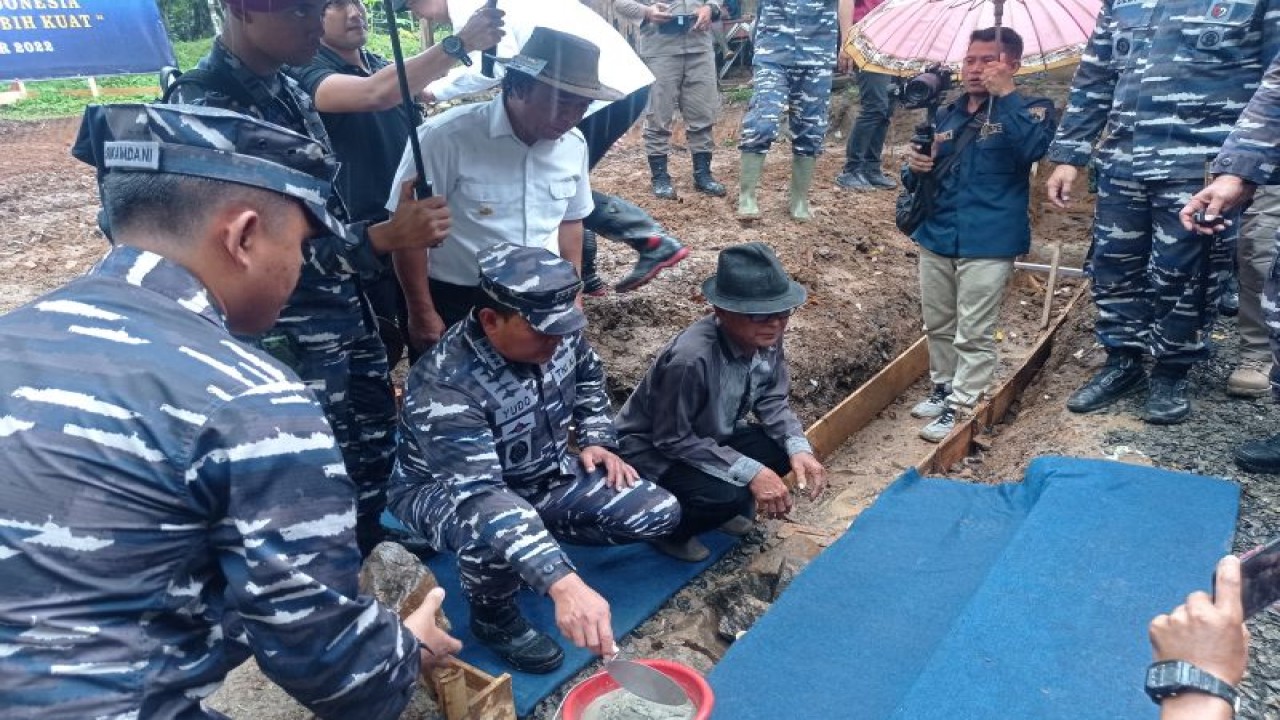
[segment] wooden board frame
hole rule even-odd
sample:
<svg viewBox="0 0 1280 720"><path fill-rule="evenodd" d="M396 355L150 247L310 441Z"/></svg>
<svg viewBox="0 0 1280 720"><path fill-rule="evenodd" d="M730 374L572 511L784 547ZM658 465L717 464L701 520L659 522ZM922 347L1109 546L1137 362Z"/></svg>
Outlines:
<svg viewBox="0 0 1280 720"><path fill-rule="evenodd" d="M496 678L461 660L453 659L449 666L433 670L429 676L441 714L448 720L517 720L510 674L505 673Z"/></svg>
<svg viewBox="0 0 1280 720"><path fill-rule="evenodd" d="M946 438L915 466L923 474L943 474L970 454L975 440L980 434L1002 421L1009 409L1031 383L1050 356L1057 333L1065 323L1080 300L1089 289L1083 285L1072 297L1066 307L1037 342L1027 358L1009 379L1005 382Z"/></svg>

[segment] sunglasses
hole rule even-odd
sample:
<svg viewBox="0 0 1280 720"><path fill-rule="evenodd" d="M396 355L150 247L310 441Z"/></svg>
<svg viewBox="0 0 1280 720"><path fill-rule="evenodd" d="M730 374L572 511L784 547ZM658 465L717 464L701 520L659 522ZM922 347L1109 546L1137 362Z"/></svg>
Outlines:
<svg viewBox="0 0 1280 720"><path fill-rule="evenodd" d="M764 324L777 320L785 321L795 313L795 307L787 310L775 313L744 313L751 323Z"/></svg>

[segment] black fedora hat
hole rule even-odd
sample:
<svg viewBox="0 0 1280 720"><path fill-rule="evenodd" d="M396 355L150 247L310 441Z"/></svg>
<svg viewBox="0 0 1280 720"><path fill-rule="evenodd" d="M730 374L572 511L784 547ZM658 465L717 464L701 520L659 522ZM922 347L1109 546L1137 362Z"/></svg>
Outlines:
<svg viewBox="0 0 1280 720"><path fill-rule="evenodd" d="M781 312L803 305L808 293L802 285L790 279L773 251L764 243L752 242L726 248L719 254L716 273L702 284L703 295L713 306L732 312L751 314L768 314Z"/></svg>

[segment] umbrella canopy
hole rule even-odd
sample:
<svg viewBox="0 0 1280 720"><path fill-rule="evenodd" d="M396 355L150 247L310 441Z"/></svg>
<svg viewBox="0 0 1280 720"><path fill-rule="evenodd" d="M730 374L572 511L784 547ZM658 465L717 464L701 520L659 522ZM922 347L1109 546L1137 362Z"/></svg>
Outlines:
<svg viewBox="0 0 1280 720"><path fill-rule="evenodd" d="M1102 0L887 0L854 26L844 50L863 69L903 76L913 75L938 62L959 69L966 52L970 33L975 30L995 26L997 9L1002 9L1001 25L1017 32L1025 40L1021 74L1037 72L1073 63L1079 58L1094 27Z"/></svg>

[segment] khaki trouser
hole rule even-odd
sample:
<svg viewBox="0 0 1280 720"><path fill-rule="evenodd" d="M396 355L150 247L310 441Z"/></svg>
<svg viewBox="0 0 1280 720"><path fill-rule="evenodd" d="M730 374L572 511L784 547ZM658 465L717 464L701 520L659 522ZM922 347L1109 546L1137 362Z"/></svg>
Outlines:
<svg viewBox="0 0 1280 720"><path fill-rule="evenodd" d="M1258 188L1252 205L1245 214L1237 243L1237 266L1240 308L1237 321L1240 338L1240 360L1257 360L1265 363L1272 359L1265 316L1262 307L1262 296L1265 282L1277 255L1277 232L1280 228L1280 186L1263 186Z"/></svg>
<svg viewBox="0 0 1280 720"><path fill-rule="evenodd" d="M948 402L964 409L973 409L992 382L997 366L994 333L1006 284L1013 270L1014 258L950 258L935 254L921 246L919 265L923 317L929 344L931 382L935 384L951 383L952 389Z"/></svg>
<svg viewBox="0 0 1280 720"><path fill-rule="evenodd" d="M713 128L720 106L720 97L714 61L714 52L699 53L646 57L645 60L656 79L650 90L650 96L643 131L646 155L667 155L670 150L670 140L675 112L678 108L685 123L689 152L712 152L714 148Z"/></svg>

